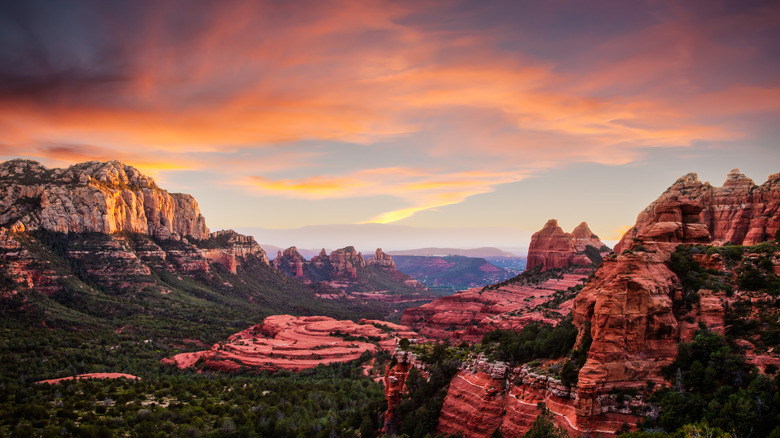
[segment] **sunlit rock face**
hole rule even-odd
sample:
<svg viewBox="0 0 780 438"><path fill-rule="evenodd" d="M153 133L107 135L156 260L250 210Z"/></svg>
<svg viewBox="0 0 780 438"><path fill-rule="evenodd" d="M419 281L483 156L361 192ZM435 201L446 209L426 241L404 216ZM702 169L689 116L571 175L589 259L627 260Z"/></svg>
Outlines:
<svg viewBox="0 0 780 438"><path fill-rule="evenodd" d="M172 194L159 188L151 178L143 175L136 169L116 161L81 163L65 169L47 169L37 162L28 160L13 160L0 164L0 225L9 225L18 221L29 230L42 229L65 233L95 232L108 234L123 231L143 233L160 239L190 237L198 239L208 238L209 230L194 198L185 194Z"/></svg>
<svg viewBox="0 0 780 438"><path fill-rule="evenodd" d="M20 287L33 288L48 296L61 290L63 282L74 275L69 270L53 269L51 258L59 256L75 266L95 284L112 291L136 291L158 284L151 270L174 272L191 275L210 274L210 263L218 263L235 274L240 265L250 259L268 264L268 257L253 238L229 230L210 233L196 201L189 195L168 193L134 168L116 161L81 163L65 169L47 169L37 162L28 160L11 160L0 165L0 255L9 276L17 281ZM51 233L62 250L57 256L38 249L35 231Z"/></svg>
<svg viewBox="0 0 780 438"><path fill-rule="evenodd" d="M709 234L708 240L715 244L729 243L740 245L753 245L773 238L780 225L780 218L777 213L780 208L780 173L770 175L765 183L757 187L752 180L734 169L728 175L722 187L713 187L709 183L700 181L695 173L690 173L682 177L654 202L638 215L636 224L624 235L614 252L619 253L631 247L633 239L664 233L663 227L672 227L671 223L681 222L703 224ZM690 207L675 209L674 202L684 202ZM670 236L668 240L681 240L682 235ZM680 229L679 234L690 230Z"/></svg>

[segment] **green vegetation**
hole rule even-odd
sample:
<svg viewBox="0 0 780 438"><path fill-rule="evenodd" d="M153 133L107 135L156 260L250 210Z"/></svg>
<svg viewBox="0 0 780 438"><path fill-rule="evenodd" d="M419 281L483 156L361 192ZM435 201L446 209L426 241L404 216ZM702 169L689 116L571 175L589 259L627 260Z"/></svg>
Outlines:
<svg viewBox="0 0 780 438"><path fill-rule="evenodd" d="M519 333L511 330L496 330L489 333L484 336L481 343L491 359L507 362L512 366L529 362L535 359L545 358L552 359L565 357L572 351L577 335L577 329L573 324L570 316L554 327L546 324L532 323L524 327Z"/></svg>
<svg viewBox="0 0 780 438"><path fill-rule="evenodd" d="M298 374L287 373L231 376L208 374L201 375L184 372L145 378L141 381L113 380L69 381L58 385L22 384L12 380L4 380L0 386L0 436L121 436L127 434L135 436L291 437L304 436L309 437L354 436L358 430L364 438L376 436L385 405L381 387L362 375L358 364L339 364Z"/></svg>
<svg viewBox="0 0 780 438"><path fill-rule="evenodd" d="M534 421L528 431L524 436L524 438L566 438L570 436L561 426L556 424L552 419L552 415L543 403L540 403L540 408L541 412Z"/></svg>
<svg viewBox="0 0 780 438"><path fill-rule="evenodd" d="M688 425L704 422L708 425L738 436L767 436L780 433L780 379L759 374L753 367L745 363L744 358L733 349L725 338L709 331L700 331L691 343L680 343L677 360L666 369L667 378L673 386L654 393L652 400L660 406L660 415L654 419L649 419L643 424L643 428L660 427L669 432L677 431Z"/></svg>
<svg viewBox="0 0 780 438"><path fill-rule="evenodd" d="M233 375L198 373L162 365L159 360L182 352L200 350L260 321L269 314L327 315L342 319L380 318L386 310L372 302L319 300L313 289L277 272L255 258L239 265L237 275L213 263L208 272L185 270L186 259L169 256L166 260L152 254L162 248L174 254L185 254L193 249L179 241L152 241L148 236L137 234L63 234L40 231L19 236L31 257L31 270L50 274L51 286L45 293L23 287L3 269L2 290L18 292L0 300L0 436L123 436L356 436L377 436L385 403L382 388L364 375L359 363L335 365L301 373L256 374L244 369ZM141 382L118 381L68 382L53 387L33 383L40 380L101 372L127 373L141 377ZM132 258L124 258L118 249L139 254L153 250L143 264Z"/></svg>
<svg viewBox="0 0 780 438"><path fill-rule="evenodd" d="M457 372L460 364L468 351L468 347L453 347L444 341L433 345L417 346L418 356L423 362L427 364L424 375L416 369L411 370L406 381L407 392L395 412L396 423L388 425L388 432L407 436L411 438L422 438L434 432L436 427L443 403L446 396L449 383Z"/></svg>

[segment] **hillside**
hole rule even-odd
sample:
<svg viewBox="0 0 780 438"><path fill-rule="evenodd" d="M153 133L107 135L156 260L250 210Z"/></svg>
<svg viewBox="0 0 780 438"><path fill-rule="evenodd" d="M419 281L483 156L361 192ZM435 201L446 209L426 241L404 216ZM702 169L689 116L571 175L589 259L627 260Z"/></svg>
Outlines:
<svg viewBox="0 0 780 438"><path fill-rule="evenodd" d="M398 270L412 277L428 287L443 291L453 292L466 289L500 282L512 277L513 275L481 258L454 255L446 256L421 256L395 255L393 258Z"/></svg>

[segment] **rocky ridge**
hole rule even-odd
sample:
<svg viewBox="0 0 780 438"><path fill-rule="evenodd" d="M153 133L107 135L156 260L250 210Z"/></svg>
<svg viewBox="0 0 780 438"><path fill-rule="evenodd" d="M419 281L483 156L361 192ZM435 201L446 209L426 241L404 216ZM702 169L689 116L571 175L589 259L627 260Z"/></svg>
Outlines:
<svg viewBox="0 0 780 438"><path fill-rule="evenodd" d="M579 331L576 349L582 347L588 333L592 339L585 364L579 372L577 386L565 386L556 378L552 368L537 370L525 365L500 375L493 368L502 365L482 360L465 364L450 384L436 432L476 437L490 436L497 428L505 436L522 436L539 413L536 403L544 402L559 423L574 437L585 433L614 434L625 425L632 426L647 415L654 415L654 407L646 400L652 389L668 386L661 369L675 360L679 342L689 342L702 324L715 333L725 333L727 312L746 323L780 317L771 305L775 298L770 294L742 287L744 274L752 269L765 270L768 277L780 273L780 251L774 243L753 251L731 246L718 253L717 246L729 243L752 245L774 238L780 227L780 174L772 175L764 185L758 187L736 170L730 173L723 187L719 188L700 182L694 173L682 177L639 215L636 225L624 235L615 253L608 255L579 293L560 310L566 314L570 308ZM425 307L406 310L403 322L416 329L418 320L422 326L440 318L439 335L448 338L457 318L443 316L459 309L477 316L486 309L477 305L485 300L474 292L469 304L450 297L449 311L442 300L428 304L430 315L420 311ZM762 370L780 364L780 356L757 335L749 339L736 339L748 362ZM706 282L692 291L685 289L672 256L680 258L680 245L691 248L691 264L714 279L715 288ZM537 238L537 245L554 249L553 257L539 257L537 266L554 266L570 248L554 224L548 222L545 239ZM590 241L584 227L571 234ZM507 285L498 285L483 291L500 290ZM729 262L724 261L722 254L732 254Z"/></svg>
<svg viewBox="0 0 780 438"><path fill-rule="evenodd" d="M392 258L378 248L373 257L366 258L352 246L335 250L328 254L323 248L320 253L307 261L294 246L278 252L277 257L270 262L272 267L290 276L309 284L317 284L353 296L357 294L366 299L390 299L389 296L402 294L418 296L414 299L420 299L419 294L426 292L425 286L398 270ZM324 293L323 298L342 296Z"/></svg>

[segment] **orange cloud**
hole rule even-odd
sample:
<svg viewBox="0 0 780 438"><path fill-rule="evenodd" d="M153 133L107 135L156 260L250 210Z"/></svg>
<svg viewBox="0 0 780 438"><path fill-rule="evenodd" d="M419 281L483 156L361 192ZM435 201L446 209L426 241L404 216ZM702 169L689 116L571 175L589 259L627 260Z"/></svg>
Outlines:
<svg viewBox="0 0 780 438"><path fill-rule="evenodd" d="M273 180L265 177L254 176L244 181L245 185L266 194L307 199L320 199L388 195L403 199L411 206L383 213L362 223L387 223L404 219L420 211L428 210L461 202L470 196L490 192L496 185L519 181L526 176L520 173L494 172L477 172L471 171L448 174L440 174L430 170L407 168L377 168L359 171L348 175Z"/></svg>
<svg viewBox="0 0 780 438"><path fill-rule="evenodd" d="M485 26L446 27L447 20L421 20L422 15L441 17L453 5L440 2L237 2L190 16L180 30L170 19L177 14L176 4L164 2L145 12L143 26L120 27L122 17L110 16L119 60L90 67L112 66L107 75L96 75L89 69L74 77L55 71L25 92L0 93L0 124L4 155L17 153L61 161L120 158L147 170L190 169L222 165L236 182L260 193L307 199L392 195L403 199L408 206L371 219L380 222L393 221L493 190L497 185L518 181L536 171L581 162L624 164L637 160L647 148L687 147L699 140L722 141L744 136L739 125L722 121L739 115L780 111L780 90L773 81L703 85L701 65L749 60L750 53L711 37L722 31L766 30L777 24L777 14L731 14L709 21L674 6L659 12L654 24L629 30L578 55L559 59L551 52L543 60L524 51L525 33L514 42ZM395 149L419 161L415 168L355 159L328 146L333 142L359 144L369 148ZM300 178L278 177L279 170L295 169ZM292 147L303 142L317 143L304 151ZM272 152L251 156L257 150Z"/></svg>

